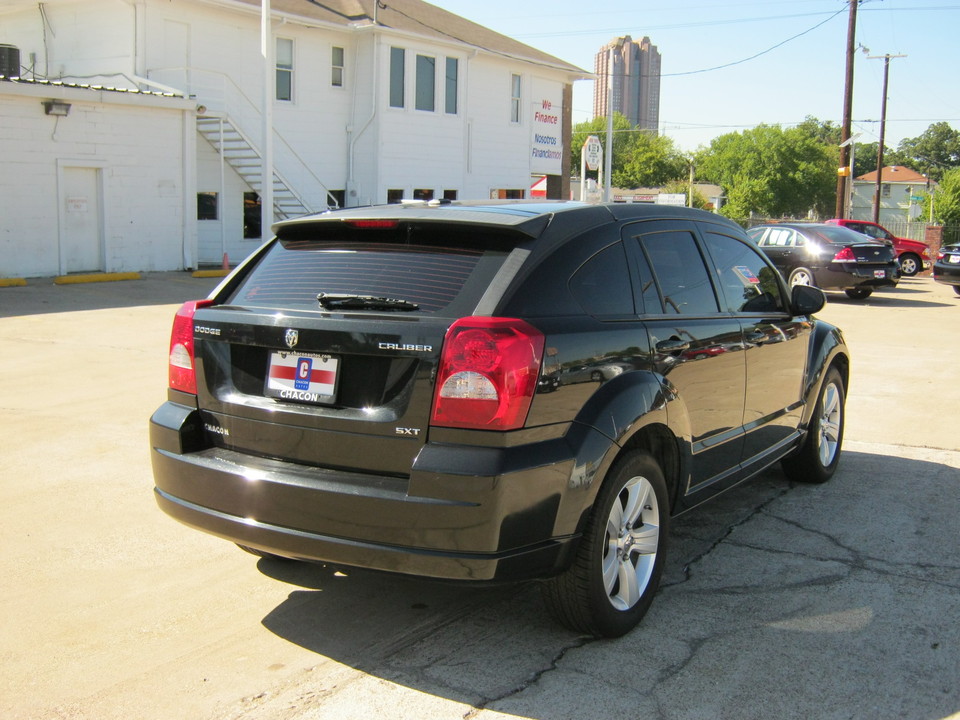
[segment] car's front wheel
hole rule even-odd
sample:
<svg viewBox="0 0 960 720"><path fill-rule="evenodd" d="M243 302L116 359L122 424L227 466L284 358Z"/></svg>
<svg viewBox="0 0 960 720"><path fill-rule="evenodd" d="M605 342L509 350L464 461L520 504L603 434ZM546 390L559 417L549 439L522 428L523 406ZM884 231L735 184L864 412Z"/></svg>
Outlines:
<svg viewBox="0 0 960 720"><path fill-rule="evenodd" d="M615 465L600 491L571 567L562 574L545 582L542 590L548 609L560 623L573 630L598 636L619 637L635 627L649 607L657 590L664 565L669 527L669 500L663 473L652 457L645 453L637 451L624 456Z"/></svg>
<svg viewBox="0 0 960 720"><path fill-rule="evenodd" d="M832 477L840 459L845 420L845 389L843 380L838 370L832 366L827 372L812 416L804 443L798 451L782 460L781 465L785 473L791 480L808 483L824 483Z"/></svg>
<svg viewBox="0 0 960 720"><path fill-rule="evenodd" d="M873 288L856 288L844 290L847 296L852 299L858 300L865 299L871 296L873 292Z"/></svg>
<svg viewBox="0 0 960 720"><path fill-rule="evenodd" d="M960 295L960 285L956 285L952 286L955 293L955 294Z"/></svg>
<svg viewBox="0 0 960 720"><path fill-rule="evenodd" d="M922 267L920 258L916 255L911 253L905 253L899 257L899 261L902 275L909 277L916 276Z"/></svg>
<svg viewBox="0 0 960 720"><path fill-rule="evenodd" d="M791 272L788 281L790 286L800 285L817 287L812 271L804 267L798 267Z"/></svg>

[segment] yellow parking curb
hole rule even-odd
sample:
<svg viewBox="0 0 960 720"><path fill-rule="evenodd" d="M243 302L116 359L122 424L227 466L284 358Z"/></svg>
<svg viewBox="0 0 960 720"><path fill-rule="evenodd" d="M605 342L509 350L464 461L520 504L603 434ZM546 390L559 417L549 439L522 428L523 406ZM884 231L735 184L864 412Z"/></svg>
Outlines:
<svg viewBox="0 0 960 720"><path fill-rule="evenodd" d="M197 278L225 277L231 270L220 269L214 270L197 270L192 273L192 277Z"/></svg>
<svg viewBox="0 0 960 720"><path fill-rule="evenodd" d="M136 272L129 272L125 273L99 273L59 276L54 279L54 284L58 285L114 281L131 280L136 280L141 278L140 274Z"/></svg>
<svg viewBox="0 0 960 720"><path fill-rule="evenodd" d="M27 285L26 280L22 278L0 278L0 287L18 287Z"/></svg>

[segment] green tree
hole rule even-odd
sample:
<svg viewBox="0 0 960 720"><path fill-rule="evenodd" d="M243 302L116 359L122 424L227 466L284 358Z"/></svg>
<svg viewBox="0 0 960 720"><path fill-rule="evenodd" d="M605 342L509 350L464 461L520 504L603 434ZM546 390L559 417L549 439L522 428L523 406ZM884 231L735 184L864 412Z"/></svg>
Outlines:
<svg viewBox="0 0 960 720"><path fill-rule="evenodd" d="M898 154L903 160L903 164L938 181L949 169L960 167L960 131L954 129L946 121L931 124L923 134L915 138L907 138L901 141L898 147Z"/></svg>
<svg viewBox="0 0 960 720"><path fill-rule="evenodd" d="M687 197L689 206L689 198L690 186L688 181L676 180L672 180L662 187L662 192L672 194L683 194ZM710 203L706 197L694 187L692 195L693 199L692 207L700 209L711 209Z"/></svg>
<svg viewBox="0 0 960 720"><path fill-rule="evenodd" d="M576 124L573 128L571 142L571 167L574 172L579 172L583 145L590 135L597 135L603 147L605 159L608 151L607 144L607 119L602 117L591 120ZM619 170L620 164L625 156L624 151L631 138L631 132L632 128L628 119L620 113L614 113L613 124L613 154L612 161L614 174ZM588 177L597 178L598 172L587 170Z"/></svg>
<svg viewBox="0 0 960 720"><path fill-rule="evenodd" d="M611 181L614 186L627 188L642 187L655 187L684 176L688 167L686 159L676 148L671 139L632 127L624 115L615 112L613 122L613 149ZM580 167L582 148L589 135L596 135L607 153L607 118L597 118L574 125L571 142L571 166L578 172ZM588 177L597 177L598 173L587 170Z"/></svg>
<svg viewBox="0 0 960 720"><path fill-rule="evenodd" d="M630 140L624 149L624 155L619 164L619 168L611 173L613 186L626 188L647 187L658 187L668 182L686 176L689 167L687 159L678 151L670 138L635 129L630 135Z"/></svg>
<svg viewBox="0 0 960 720"><path fill-rule="evenodd" d="M926 196L923 203L923 218L930 218L930 204L933 203L933 215L934 221L949 228L944 238L944 242L950 241L955 242L960 241L960 167L956 167L945 172L933 193Z"/></svg>
<svg viewBox="0 0 960 720"><path fill-rule="evenodd" d="M754 213L771 217L805 215L810 209L819 214L831 213L835 201L836 173L839 150L823 143L808 127L797 127L785 130L778 125L762 125L740 133L731 133L715 138L707 149L698 154L697 163L699 177L720 185L728 199L720 212L730 217L743 219Z"/></svg>

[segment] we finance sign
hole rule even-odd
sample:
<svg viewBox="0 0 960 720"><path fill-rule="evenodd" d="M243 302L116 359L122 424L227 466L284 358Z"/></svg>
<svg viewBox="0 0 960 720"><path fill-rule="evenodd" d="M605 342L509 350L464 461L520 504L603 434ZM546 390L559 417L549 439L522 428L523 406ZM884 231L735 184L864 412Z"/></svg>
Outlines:
<svg viewBox="0 0 960 720"><path fill-rule="evenodd" d="M535 96L541 98L534 103L532 120L531 167L531 174L559 175L562 171L563 145L562 140L562 101L543 93ZM562 92L558 89L556 95Z"/></svg>

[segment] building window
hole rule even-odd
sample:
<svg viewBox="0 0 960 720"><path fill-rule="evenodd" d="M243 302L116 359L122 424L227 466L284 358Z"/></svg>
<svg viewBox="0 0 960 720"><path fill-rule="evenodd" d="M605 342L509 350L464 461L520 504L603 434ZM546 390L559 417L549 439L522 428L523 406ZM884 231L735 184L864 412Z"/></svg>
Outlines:
<svg viewBox="0 0 960 720"><path fill-rule="evenodd" d="M436 58L420 55L416 55L416 89L415 106L417 110L434 112L435 108L436 64Z"/></svg>
<svg viewBox="0 0 960 720"><path fill-rule="evenodd" d="M391 47L390 58L390 96L389 103L391 107L401 108L405 107L404 88L405 66L405 51L403 48Z"/></svg>
<svg viewBox="0 0 960 720"><path fill-rule="evenodd" d="M331 72L331 85L335 87L343 87L344 81L344 49L341 47L332 47Z"/></svg>
<svg viewBox="0 0 960 720"><path fill-rule="evenodd" d="M341 189L339 190L329 190L328 195L327 202L331 204L335 201L336 203L336 207L341 208L345 207L345 190Z"/></svg>
<svg viewBox="0 0 960 720"><path fill-rule="evenodd" d="M292 101L293 72L293 40L285 38L277 38L276 45L276 100Z"/></svg>
<svg viewBox="0 0 960 720"><path fill-rule="evenodd" d="M518 74L511 74L511 123L519 123L521 119L521 76Z"/></svg>
<svg viewBox="0 0 960 720"><path fill-rule="evenodd" d="M447 57L446 62L445 87L445 112L448 114L456 114L458 111L458 59Z"/></svg>
<svg viewBox="0 0 960 720"><path fill-rule="evenodd" d="M525 199L525 189L493 189L490 193L490 199Z"/></svg>
<svg viewBox="0 0 960 720"><path fill-rule="evenodd" d="M259 195L255 192L245 192L243 195L243 225L244 229L243 234L244 238L261 238L261 204Z"/></svg>
<svg viewBox="0 0 960 720"><path fill-rule="evenodd" d="M455 189L445 189L443 192L443 199L445 200L454 201L458 199L458 191Z"/></svg>
<svg viewBox="0 0 960 720"><path fill-rule="evenodd" d="M403 200L404 192L402 189L387 189L387 204L398 204Z"/></svg>
<svg viewBox="0 0 960 720"><path fill-rule="evenodd" d="M881 196L887 198L891 197L891 186L888 184L883 184L881 187Z"/></svg>
<svg viewBox="0 0 960 720"><path fill-rule="evenodd" d="M219 220L218 209L218 192L197 192L197 220Z"/></svg>
<svg viewBox="0 0 960 720"><path fill-rule="evenodd" d="M434 195L433 189L413 189L413 196L414 200L429 201L433 199Z"/></svg>

